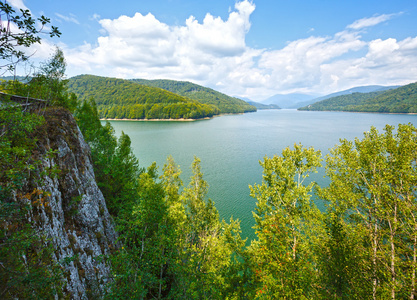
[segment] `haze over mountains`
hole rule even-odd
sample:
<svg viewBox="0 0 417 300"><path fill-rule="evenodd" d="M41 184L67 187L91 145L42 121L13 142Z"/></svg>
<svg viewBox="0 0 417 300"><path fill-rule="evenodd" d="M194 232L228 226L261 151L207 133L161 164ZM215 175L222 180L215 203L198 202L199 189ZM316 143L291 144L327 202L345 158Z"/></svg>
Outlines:
<svg viewBox="0 0 417 300"><path fill-rule="evenodd" d="M276 104L282 108L293 109L302 107L320 101L334 97L348 94L357 93L367 93L371 92L382 91L392 89L399 87L400 86L390 86L372 85L367 86L360 86L337 92L322 96L313 95L297 93L285 94L277 94L262 101L260 101L264 104Z"/></svg>

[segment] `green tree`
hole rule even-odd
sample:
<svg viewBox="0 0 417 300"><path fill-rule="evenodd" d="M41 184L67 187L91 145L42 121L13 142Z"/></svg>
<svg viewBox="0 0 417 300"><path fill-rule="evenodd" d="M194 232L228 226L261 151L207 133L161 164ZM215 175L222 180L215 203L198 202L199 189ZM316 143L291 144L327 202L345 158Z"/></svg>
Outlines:
<svg viewBox="0 0 417 300"><path fill-rule="evenodd" d="M194 299L225 299L239 291L233 290L232 282L229 277L239 264L238 258L245 243L240 236L240 225L238 221L231 220L230 224L219 220L219 216L214 204L210 199L206 200L208 185L203 178L199 159L195 157L192 167L192 175L188 187L184 188L180 198L185 209L180 211L181 227L177 227L181 237L177 240L181 243L176 246L179 251L179 260L176 268L177 284L173 293L173 298ZM185 217L181 212L185 212Z"/></svg>
<svg viewBox="0 0 417 300"><path fill-rule="evenodd" d="M118 213L126 208L130 209L132 205L138 199L138 177L143 170L139 167L139 162L132 152L130 137L123 132L118 140L112 127L108 121L103 127L98 116L97 108L93 99L88 101L84 101L75 114L77 122L88 144L90 145L93 164L97 183L105 198L110 213L115 217L123 217Z"/></svg>
<svg viewBox="0 0 417 300"><path fill-rule="evenodd" d="M41 38L39 34L43 32L43 28L50 23L50 19L44 16L42 16L36 20L32 16L29 10L20 10L20 12L16 12L6 1L0 1L0 55L1 65L0 67L3 73L8 70L12 72L15 70L18 63L27 61L31 55L26 54L20 47L24 47L28 48L37 43L41 43ZM51 30L48 33L50 37L59 36L61 35L57 27L51 26ZM19 30L13 31L14 26ZM39 28L37 22L41 25Z"/></svg>
<svg viewBox="0 0 417 300"><path fill-rule="evenodd" d="M60 48L56 47L55 52L49 60L42 64L39 71L31 80L28 85L28 89L25 96L29 95L32 97L48 100L51 105L64 107L68 109L72 112L76 109L77 103L77 98L74 93L69 93L67 90L67 80L65 80L66 63L63 52Z"/></svg>
<svg viewBox="0 0 417 300"><path fill-rule="evenodd" d="M416 129L411 124L400 125L396 134L393 127L386 125L385 133L381 134L374 128L365 134L363 140L355 139L354 143L344 140L332 150L327 159L326 171L331 180L330 186L320 191L320 195L329 202L329 211L337 217L337 221L345 232L350 232L350 239L355 241L357 254L353 263L350 256L347 260L352 261L347 266L346 273L355 275L344 278L351 291L358 288L356 297L362 298L371 295L372 299L387 298L395 299L408 297L413 298L415 293L415 250L413 242L415 238L415 222L414 216L416 193L416 156L417 140Z"/></svg>
<svg viewBox="0 0 417 300"><path fill-rule="evenodd" d="M315 279L313 246L312 239L320 230L321 226L317 226L320 215L315 205L311 201L311 193L315 182L304 185L310 173L315 172L317 168L321 166L321 153L311 148L307 149L295 144L294 149L286 148L282 151L282 156L275 156L271 158L265 157L261 165L264 169L262 184L250 187L252 197L258 200L254 215L256 223L255 227L258 240L252 242L249 251L251 255L253 272L257 283L256 296L260 298L265 297L287 299L301 299L305 297L312 298L316 291L312 288Z"/></svg>

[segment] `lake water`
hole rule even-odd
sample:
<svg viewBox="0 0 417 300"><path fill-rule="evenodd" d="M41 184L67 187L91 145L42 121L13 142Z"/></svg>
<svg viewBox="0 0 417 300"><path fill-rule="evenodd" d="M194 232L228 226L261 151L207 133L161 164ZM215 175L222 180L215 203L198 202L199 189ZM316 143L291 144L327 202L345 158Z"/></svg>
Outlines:
<svg viewBox="0 0 417 300"><path fill-rule="evenodd" d="M134 153L138 158L141 166L146 167L155 161L159 167L160 173L168 155L172 156L181 169L183 182L187 187L191 174L190 167L195 155L200 158L204 178L209 184L209 197L214 201L221 217L228 221L231 217L241 219L242 236L254 239L254 220L252 214L257 201L249 195L249 186L262 181L262 169L258 163L266 155L281 154L282 149L300 142L304 146L319 149L325 154L342 138L352 140L356 137L362 138L364 132L374 125L381 133L386 124L394 125L410 123L417 125L417 115L378 114L333 112L309 112L285 109L282 110L267 110L238 115L226 115L207 120L188 122L157 121L159 122L110 121L118 136L122 131L130 136ZM312 178L324 184L322 172Z"/></svg>

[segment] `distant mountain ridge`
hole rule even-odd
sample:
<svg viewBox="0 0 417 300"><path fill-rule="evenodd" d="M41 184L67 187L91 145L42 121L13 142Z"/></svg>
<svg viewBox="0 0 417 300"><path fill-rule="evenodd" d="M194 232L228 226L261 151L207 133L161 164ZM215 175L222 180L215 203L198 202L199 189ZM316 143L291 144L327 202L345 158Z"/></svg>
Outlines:
<svg viewBox="0 0 417 300"><path fill-rule="evenodd" d="M303 107L326 99L347 94L358 93L365 93L386 90L401 87L399 86L390 86L372 85L367 86L360 86L341 91L318 97L313 95L299 93L285 94L278 94L261 101L262 103L269 104L273 103L278 105L283 108L291 108L293 109Z"/></svg>
<svg viewBox="0 0 417 300"><path fill-rule="evenodd" d="M400 113L417 113L417 82L395 88L389 87L385 87L377 89L371 92L362 93L358 92L348 93L325 99L303 107L298 110L328 111L339 111L362 112Z"/></svg>
<svg viewBox="0 0 417 300"><path fill-rule="evenodd" d="M374 85L371 85L367 86L361 86L355 87L345 90L333 93L323 96L312 99L314 101L313 103L334 97L348 94L359 93L368 93L372 92L383 91L393 89L400 87L401 86L388 86Z"/></svg>

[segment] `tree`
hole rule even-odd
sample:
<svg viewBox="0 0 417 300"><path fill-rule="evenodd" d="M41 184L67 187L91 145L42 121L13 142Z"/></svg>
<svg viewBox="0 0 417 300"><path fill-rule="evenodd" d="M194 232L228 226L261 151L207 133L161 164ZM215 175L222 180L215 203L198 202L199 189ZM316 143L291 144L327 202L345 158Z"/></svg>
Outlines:
<svg viewBox="0 0 417 300"><path fill-rule="evenodd" d="M240 236L240 223L232 219L229 224L219 221L219 216L214 204L210 199L206 200L208 185L203 178L199 159L195 157L191 167L192 173L188 187L184 188L179 200L182 202L183 208L177 207L174 214L177 221L176 230L177 242L175 246L178 252L178 258L174 270L175 285L170 294L172 299L227 299L240 292L239 287L232 286L232 278L237 282L234 271L238 270L239 259L245 242ZM176 190L178 186L174 180L164 181L169 183L170 191ZM166 168L166 174L178 174L172 166Z"/></svg>
<svg viewBox="0 0 417 300"><path fill-rule="evenodd" d="M64 107L73 112L75 111L77 104L77 98L74 93L69 93L67 87L67 80L65 80L66 63L63 52L60 48L56 47L55 51L50 59L42 64L39 71L29 82L26 94L32 97L47 100L51 105Z"/></svg>
<svg viewBox="0 0 417 300"><path fill-rule="evenodd" d="M354 274L345 278L351 291L360 287L356 297L362 298L370 294L373 299L384 298L415 298L416 249L415 244L416 236L415 209L417 178L416 179L417 143L416 128L409 124L399 126L396 134L393 126L386 125L385 133L381 134L374 128L365 134L362 140L357 139L353 142L341 139L341 144L335 147L327 158L326 171L331 180L330 186L320 191L320 196L329 202L329 212L333 214L344 232L350 232L350 240L355 240L357 255L347 260L355 259L354 263L347 264L352 268L346 269L346 274ZM359 267L359 272L350 269Z"/></svg>
<svg viewBox="0 0 417 300"><path fill-rule="evenodd" d="M1 68L4 72L9 71L13 72L15 70L18 63L27 61L30 56L24 52L24 48L30 48L33 44L41 42L41 37L38 35L43 32L43 28L50 23L50 19L44 16L42 16L36 20L32 16L29 10L22 10L22 8L18 14L6 1L0 1L0 52ZM48 33L50 37L59 36L61 35L57 27L52 26L50 31ZM41 25L40 29L37 25L37 21Z"/></svg>
<svg viewBox="0 0 417 300"><path fill-rule="evenodd" d="M286 148L282 151L282 156L275 156L271 158L265 157L261 165L264 169L262 184L250 187L251 195L258 200L254 215L256 223L255 227L258 240L253 242L249 250L251 255L253 272L257 283L256 294L259 298L266 297L289 299L300 299L304 297L312 297L315 292L312 288L315 275L313 266L314 262L311 243L312 238L319 230L314 222L320 214L310 199L314 183L304 184L310 173L315 172L317 168L321 166L321 153L311 148L307 149L295 144L294 149Z"/></svg>
<svg viewBox="0 0 417 300"><path fill-rule="evenodd" d="M130 137L123 132L118 140L112 127L108 121L103 127L98 116L97 108L93 99L88 101L84 101L82 105L76 111L75 116L80 129L91 148L92 159L97 183L105 198L110 213L116 218L123 218L123 215L118 213L125 209L129 210L138 197L138 180L139 176L143 171L139 166L139 162L132 152Z"/></svg>

